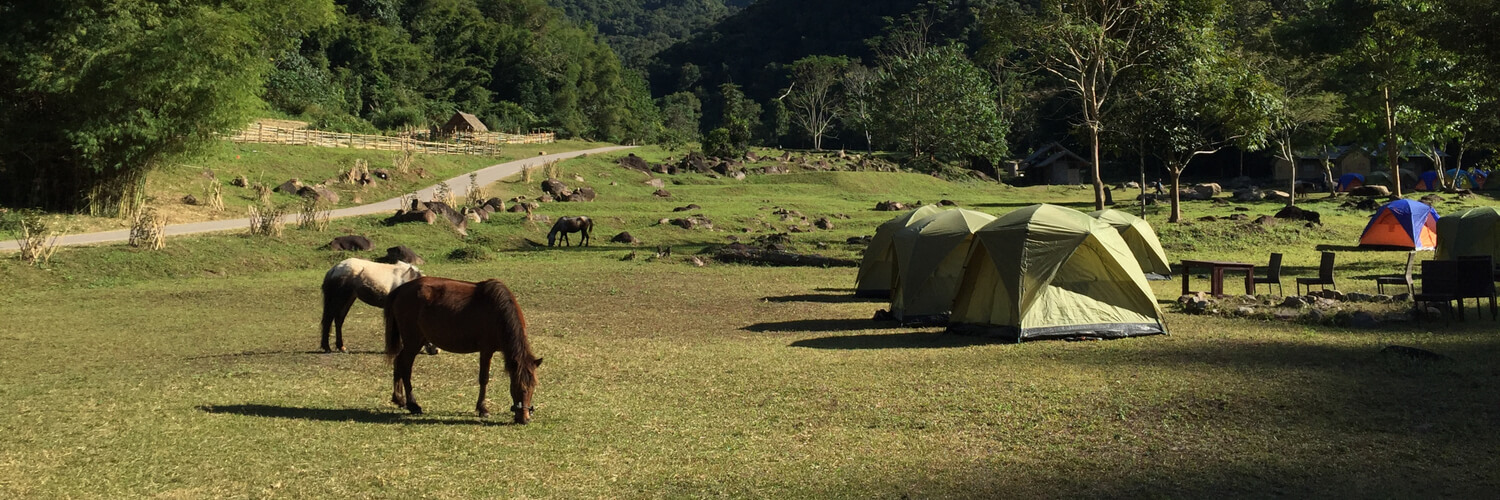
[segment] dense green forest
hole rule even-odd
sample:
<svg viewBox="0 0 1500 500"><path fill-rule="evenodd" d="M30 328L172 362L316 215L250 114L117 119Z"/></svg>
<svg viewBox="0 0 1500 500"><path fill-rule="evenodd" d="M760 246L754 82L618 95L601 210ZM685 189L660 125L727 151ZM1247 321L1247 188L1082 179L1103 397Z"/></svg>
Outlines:
<svg viewBox="0 0 1500 500"><path fill-rule="evenodd" d="M751 4L755 0L548 0L552 5L562 10L568 18L581 25L594 25L628 67L642 69L655 54Z"/></svg>
<svg viewBox="0 0 1500 500"><path fill-rule="evenodd" d="M367 132L426 129L458 110L474 113L494 130L548 129L566 137L678 147L695 141L712 154L735 157L751 145L885 150L910 168L955 173L964 168L988 170L1047 141L1063 140L1100 167L1093 182L1102 202L1100 171L1122 174L1149 160L1177 181L1197 159L1229 147L1291 161L1327 144L1363 144L1394 169L1400 143L1440 166L1470 166L1477 150L1492 150L1500 136L1500 17L1489 0L826 0L592 2L528 0L64 0L43 3L0 1L0 133L10 139L0 145L0 204L125 214L137 205L145 173L261 115L305 118L317 128ZM689 37L689 31L720 16L727 16ZM621 51L645 71L622 64Z"/></svg>

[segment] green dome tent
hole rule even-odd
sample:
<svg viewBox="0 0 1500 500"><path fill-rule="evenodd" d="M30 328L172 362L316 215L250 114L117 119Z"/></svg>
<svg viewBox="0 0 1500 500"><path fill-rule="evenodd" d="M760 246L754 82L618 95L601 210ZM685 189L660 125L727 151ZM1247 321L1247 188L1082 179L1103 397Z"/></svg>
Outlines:
<svg viewBox="0 0 1500 500"><path fill-rule="evenodd" d="M898 320L905 322L929 321L945 315L952 305L955 291L964 271L963 267L971 238L975 230L994 220L994 216L966 209L955 209L928 217L894 233L895 262L893 272L891 313Z"/></svg>
<svg viewBox="0 0 1500 500"><path fill-rule="evenodd" d="M1005 215L975 232L964 276L960 284L950 318L949 332L1002 336L1019 340L1052 337L1086 336L1109 338L1165 333L1161 311L1134 255L1115 229L1079 211L1052 205L1033 205Z"/></svg>
<svg viewBox="0 0 1500 500"><path fill-rule="evenodd" d="M1440 217L1437 222L1436 260L1450 260L1465 256L1488 255L1500 261L1500 209L1493 207L1479 207Z"/></svg>
<svg viewBox="0 0 1500 500"><path fill-rule="evenodd" d="M855 296L860 297L889 298L892 279L891 271L894 263L894 253L892 235L897 231L930 216L945 211L939 205L926 205L896 217L879 225L864 253L857 276Z"/></svg>
<svg viewBox="0 0 1500 500"><path fill-rule="evenodd" d="M1122 211L1110 209L1089 213L1090 216L1108 224L1116 229L1129 247L1143 271L1167 279L1171 276L1171 269L1165 253L1152 227L1146 220Z"/></svg>

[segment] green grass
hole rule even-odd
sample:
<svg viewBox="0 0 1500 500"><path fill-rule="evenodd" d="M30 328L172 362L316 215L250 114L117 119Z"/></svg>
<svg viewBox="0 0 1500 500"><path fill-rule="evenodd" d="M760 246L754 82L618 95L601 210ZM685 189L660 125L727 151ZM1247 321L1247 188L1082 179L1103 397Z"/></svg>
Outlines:
<svg viewBox="0 0 1500 500"><path fill-rule="evenodd" d="M673 198L659 201L639 175L596 155L564 164L564 181L578 173L600 193L593 204L543 204L547 216L586 214L601 220L593 248L529 249L524 240L545 241L546 228L508 212L473 228L466 242L441 225L382 226L375 217L338 220L327 233L289 229L279 240L231 234L170 239L162 252L139 251L119 246L60 249L48 270L0 261L0 359L9 411L0 414L0 495L7 497L684 497L1023 497L1128 496L1338 497L1489 496L1500 484L1493 462L1500 395L1500 343L1493 322L1398 324L1367 330L1168 313L1171 335L1098 342L993 343L868 320L883 303L851 299L855 270L684 264L683 256L705 245L785 230L775 207L796 209L811 218L843 213L834 230L792 234L796 248L852 258L861 250L844 242L896 214L871 211L876 201L949 200L996 215L1038 201L1085 204L1090 192L1075 187L1023 188L944 182L916 174L810 172L733 181L689 174L667 179ZM388 404L390 369L381 354L379 311L357 304L346 325L353 354L316 354L320 274L344 255L314 248L344 232L369 235L379 248L405 243L427 258L427 275L507 281L521 299L542 366L536 421L524 428L473 416L475 355L419 357L413 381L426 415L409 417ZM1325 214L1321 229L1284 224L1253 232L1240 223L1195 221L1235 211L1198 201L1185 205L1192 224L1170 225L1150 215L1172 259L1207 258L1263 262L1272 249L1286 252L1289 276L1308 275L1319 245L1339 246L1339 289L1370 291L1374 283L1361 275L1393 272L1405 254L1348 250L1367 216L1314 200L1303 205ZM692 231L654 224L687 203L699 203L718 231ZM1429 348L1455 360L1432 365L1384 359L1376 353L1389 343ZM621 230L643 239L642 249L674 244L674 259L621 261L633 248L606 241ZM497 195L537 194L540 178L529 184L504 181L488 188ZM491 260L465 263L447 256L473 244L493 250ZM1176 298L1177 281L1152 283L1160 300ZM1279 206L1246 203L1253 218ZM493 404L507 407L502 373ZM656 159L670 154L648 148L636 153Z"/></svg>

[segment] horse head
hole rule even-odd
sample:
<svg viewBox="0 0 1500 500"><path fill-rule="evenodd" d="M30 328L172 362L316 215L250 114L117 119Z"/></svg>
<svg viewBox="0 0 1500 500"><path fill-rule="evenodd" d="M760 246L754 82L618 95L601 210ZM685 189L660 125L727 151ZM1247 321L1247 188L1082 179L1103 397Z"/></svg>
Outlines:
<svg viewBox="0 0 1500 500"><path fill-rule="evenodd" d="M422 272L414 265L399 260L395 265L397 269L397 273L400 283L410 282L423 276Z"/></svg>
<svg viewBox="0 0 1500 500"><path fill-rule="evenodd" d="M510 410L514 413L514 420L516 424L524 425L529 423L535 410L532 400L538 382L537 371L542 362L542 358L536 358L527 362L523 362L516 369L516 373L512 378L511 393L514 403Z"/></svg>

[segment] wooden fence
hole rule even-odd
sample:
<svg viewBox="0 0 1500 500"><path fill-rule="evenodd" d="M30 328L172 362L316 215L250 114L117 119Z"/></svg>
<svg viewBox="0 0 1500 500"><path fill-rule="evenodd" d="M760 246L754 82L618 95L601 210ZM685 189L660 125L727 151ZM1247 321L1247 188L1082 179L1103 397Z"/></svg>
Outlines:
<svg viewBox="0 0 1500 500"><path fill-rule="evenodd" d="M259 123L255 123L228 138L233 142L315 146L396 151L410 151L433 154L462 154L499 156L502 145L551 143L555 141L555 133L542 133L521 135L496 133L462 134L454 135L455 142L442 142L422 141L404 137L343 133L287 128Z"/></svg>

